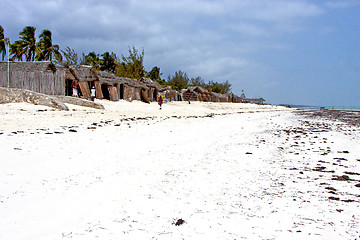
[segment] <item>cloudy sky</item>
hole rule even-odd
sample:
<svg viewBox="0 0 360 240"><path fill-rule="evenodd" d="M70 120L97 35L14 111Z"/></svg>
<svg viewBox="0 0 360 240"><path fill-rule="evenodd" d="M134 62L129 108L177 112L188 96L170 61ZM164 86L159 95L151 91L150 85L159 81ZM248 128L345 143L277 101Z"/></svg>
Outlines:
<svg viewBox="0 0 360 240"><path fill-rule="evenodd" d="M0 5L0 24L5 30L5 34L13 42L19 38L19 32L26 26L36 26L38 36L44 28L53 32L53 43L60 45L62 50L67 46L76 50L79 54L94 51L101 54L107 51L127 55L129 45L145 51L145 67L149 72L153 66L159 66L164 78L178 70L186 72L190 78L200 76L206 81L231 81L233 93L240 95L243 89L248 97L263 97L270 103L282 103L324 106L360 106L360 0L223 0L159 0L155 1L137 0L128 1L122 0L89 0L85 1L73 0L1 0Z"/></svg>

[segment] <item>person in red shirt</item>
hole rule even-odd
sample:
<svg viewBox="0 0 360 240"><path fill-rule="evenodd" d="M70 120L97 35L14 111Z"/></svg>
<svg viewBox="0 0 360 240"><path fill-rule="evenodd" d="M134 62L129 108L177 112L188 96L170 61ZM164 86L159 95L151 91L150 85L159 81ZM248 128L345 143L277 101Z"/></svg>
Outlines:
<svg viewBox="0 0 360 240"><path fill-rule="evenodd" d="M160 111L162 108L162 103L163 101L162 96L159 96L158 103L160 107Z"/></svg>

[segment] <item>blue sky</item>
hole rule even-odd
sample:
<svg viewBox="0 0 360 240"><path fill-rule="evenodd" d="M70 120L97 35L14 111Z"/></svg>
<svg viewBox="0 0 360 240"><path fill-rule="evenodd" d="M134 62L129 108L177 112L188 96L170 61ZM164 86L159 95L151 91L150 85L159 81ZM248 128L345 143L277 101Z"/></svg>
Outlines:
<svg viewBox="0 0 360 240"><path fill-rule="evenodd" d="M18 39L19 33L25 26L36 26L38 36L44 28L52 31L54 44L58 44L63 49L67 46L76 50L79 54L94 51L101 54L107 51L127 55L129 46L145 50L144 62L146 70L150 71L153 66L159 66L164 78L178 70L185 71L190 78L200 76L206 81L231 81L233 93L240 95L242 89L248 97L263 97L270 103L282 103L327 106L360 106L360 0L313 0L227 0L223 1L205 0L170 0L148 1L142 0L124 1L108 0L98 1L60 0L34 1L16 0L1 0L0 5L0 24L5 30L5 34L13 42Z"/></svg>

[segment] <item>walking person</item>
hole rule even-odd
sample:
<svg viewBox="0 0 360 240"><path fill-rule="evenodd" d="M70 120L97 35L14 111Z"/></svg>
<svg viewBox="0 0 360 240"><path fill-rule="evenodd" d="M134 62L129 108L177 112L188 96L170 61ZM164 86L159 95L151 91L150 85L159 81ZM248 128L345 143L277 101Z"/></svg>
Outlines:
<svg viewBox="0 0 360 240"><path fill-rule="evenodd" d="M162 109L162 105L163 101L162 97L160 94L158 101L159 107L160 105L160 111Z"/></svg>

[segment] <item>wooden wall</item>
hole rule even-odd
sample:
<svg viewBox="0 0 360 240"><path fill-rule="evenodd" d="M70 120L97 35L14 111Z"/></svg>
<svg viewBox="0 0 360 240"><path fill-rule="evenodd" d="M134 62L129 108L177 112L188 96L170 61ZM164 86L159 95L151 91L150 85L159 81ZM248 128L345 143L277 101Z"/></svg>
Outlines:
<svg viewBox="0 0 360 240"><path fill-rule="evenodd" d="M65 71L57 71L56 73L48 72L10 72L10 88L17 88L26 89L37 92L50 95L65 95ZM4 71L0 71L0 87L7 87L8 83L8 73Z"/></svg>
<svg viewBox="0 0 360 240"><path fill-rule="evenodd" d="M124 84L124 100L130 101L134 100L135 92L135 88Z"/></svg>

